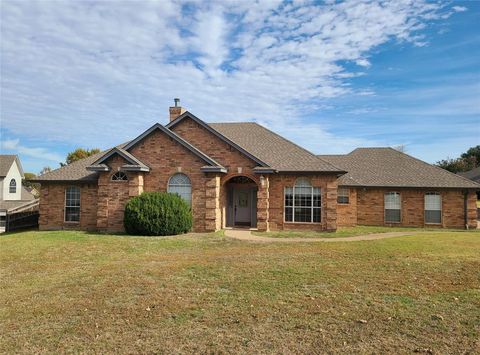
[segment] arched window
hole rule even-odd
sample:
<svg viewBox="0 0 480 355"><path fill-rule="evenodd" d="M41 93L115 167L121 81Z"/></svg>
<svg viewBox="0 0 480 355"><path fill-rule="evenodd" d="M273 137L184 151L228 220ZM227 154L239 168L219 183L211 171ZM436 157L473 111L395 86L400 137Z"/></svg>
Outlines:
<svg viewBox="0 0 480 355"><path fill-rule="evenodd" d="M191 184L190 180L187 175L179 173L174 175L169 179L167 192L172 193L176 193L182 197L190 206L191 204Z"/></svg>
<svg viewBox="0 0 480 355"><path fill-rule="evenodd" d="M312 186L310 182L307 178L298 178L293 187L285 187L285 208L284 212L285 216L285 222L316 223L321 222L321 193L320 188Z"/></svg>
<svg viewBox="0 0 480 355"><path fill-rule="evenodd" d="M114 173L111 178L112 181L127 181L128 179L127 174L121 171L117 171L119 172Z"/></svg>
<svg viewBox="0 0 480 355"><path fill-rule="evenodd" d="M16 188L17 186L16 181L15 179L11 179L9 186L9 193L14 193L12 194L16 193Z"/></svg>

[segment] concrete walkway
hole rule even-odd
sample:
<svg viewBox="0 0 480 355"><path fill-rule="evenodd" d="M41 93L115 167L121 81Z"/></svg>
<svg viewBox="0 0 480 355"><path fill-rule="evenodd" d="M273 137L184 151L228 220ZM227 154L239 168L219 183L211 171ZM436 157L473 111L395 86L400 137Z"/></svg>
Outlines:
<svg viewBox="0 0 480 355"><path fill-rule="evenodd" d="M286 243L295 242L347 242L360 241L384 239L405 236L410 236L416 234L415 232L392 232L369 234L349 237L325 238L302 238L298 237L290 238L281 238L258 236L252 234L250 230L230 229L225 231L225 235L228 237L244 241L259 242L288 242Z"/></svg>

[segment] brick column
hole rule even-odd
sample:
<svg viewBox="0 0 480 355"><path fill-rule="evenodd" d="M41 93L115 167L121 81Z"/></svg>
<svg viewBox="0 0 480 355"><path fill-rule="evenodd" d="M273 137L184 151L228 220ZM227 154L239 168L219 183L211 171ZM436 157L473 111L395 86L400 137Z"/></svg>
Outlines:
<svg viewBox="0 0 480 355"><path fill-rule="evenodd" d="M98 180L98 186L97 209L97 230L102 231L107 231L108 227L108 203L109 199L108 186L108 181L101 175Z"/></svg>
<svg viewBox="0 0 480 355"><path fill-rule="evenodd" d="M325 201L324 207L325 209L325 213L326 229L333 231L337 229L337 180L327 182Z"/></svg>
<svg viewBox="0 0 480 355"><path fill-rule="evenodd" d="M135 175L130 177L129 184L129 197L132 197L140 195L143 191L144 183L144 177L142 173L139 173Z"/></svg>
<svg viewBox="0 0 480 355"><path fill-rule="evenodd" d="M205 231L217 231L221 229L221 221L220 198L220 176L214 175L209 175L206 182L205 186L206 190L205 211Z"/></svg>
<svg viewBox="0 0 480 355"><path fill-rule="evenodd" d="M257 193L257 226L258 230L263 231L269 231L269 179L268 175L264 177L263 186L260 182Z"/></svg>

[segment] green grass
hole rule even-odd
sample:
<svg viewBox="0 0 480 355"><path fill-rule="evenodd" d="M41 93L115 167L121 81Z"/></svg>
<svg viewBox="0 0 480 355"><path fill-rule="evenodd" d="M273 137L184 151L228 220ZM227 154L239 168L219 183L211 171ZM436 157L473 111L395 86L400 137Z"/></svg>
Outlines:
<svg viewBox="0 0 480 355"><path fill-rule="evenodd" d="M254 235L278 238L338 238L365 235L377 233L400 232L436 232L440 233L449 232L460 232L463 230L456 230L433 228L424 228L402 227L371 226L370 226L357 226L353 227L346 227L337 229L335 232L315 231L285 231L261 232L253 231Z"/></svg>
<svg viewBox="0 0 480 355"><path fill-rule="evenodd" d="M416 236L348 243L247 243L213 234L159 238L100 235L62 231L56 232L29 232L0 236L0 348L2 353L140 353L335 353L403 353L429 349L436 353L474 353L480 350L480 236L477 232L426 232Z"/></svg>

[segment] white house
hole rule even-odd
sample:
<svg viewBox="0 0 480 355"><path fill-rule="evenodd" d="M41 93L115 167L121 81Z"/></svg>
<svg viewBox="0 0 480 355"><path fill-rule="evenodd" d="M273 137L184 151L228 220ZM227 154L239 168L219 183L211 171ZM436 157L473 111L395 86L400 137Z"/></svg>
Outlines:
<svg viewBox="0 0 480 355"><path fill-rule="evenodd" d="M18 211L31 206L35 201L35 196L25 189L22 184L22 180L24 176L23 170L17 155L0 155L0 233L5 231L5 223L8 214L14 211Z"/></svg>

